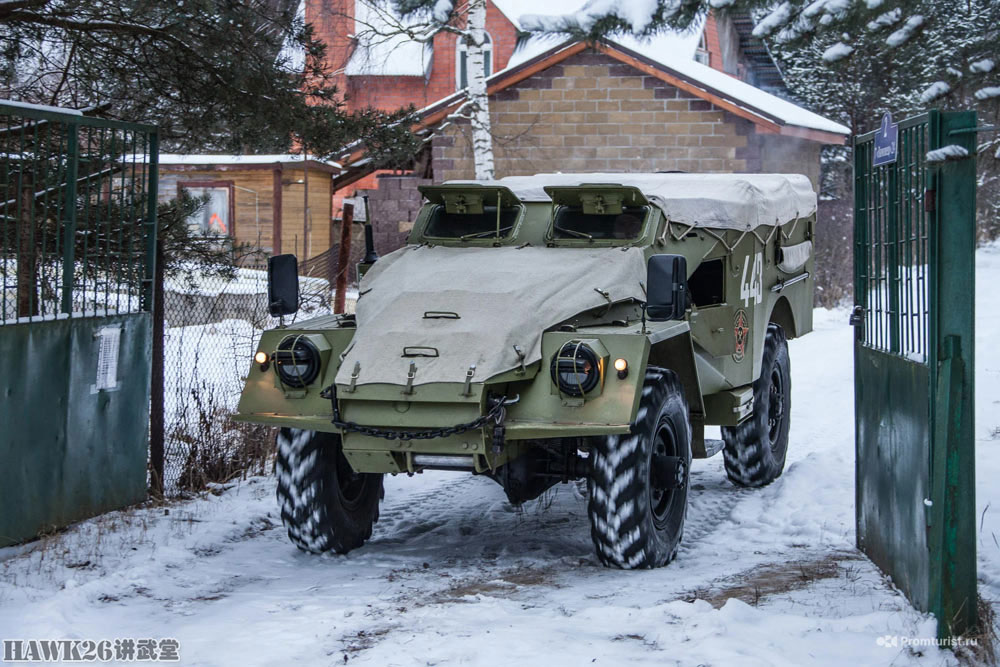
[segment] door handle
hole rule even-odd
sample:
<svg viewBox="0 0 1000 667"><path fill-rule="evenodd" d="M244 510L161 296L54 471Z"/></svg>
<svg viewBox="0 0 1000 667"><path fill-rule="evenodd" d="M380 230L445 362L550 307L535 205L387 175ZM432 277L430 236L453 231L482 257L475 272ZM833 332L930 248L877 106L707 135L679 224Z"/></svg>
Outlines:
<svg viewBox="0 0 1000 667"><path fill-rule="evenodd" d="M849 320L850 326L857 327L863 326L865 321L865 311L864 306L856 305L852 311Z"/></svg>

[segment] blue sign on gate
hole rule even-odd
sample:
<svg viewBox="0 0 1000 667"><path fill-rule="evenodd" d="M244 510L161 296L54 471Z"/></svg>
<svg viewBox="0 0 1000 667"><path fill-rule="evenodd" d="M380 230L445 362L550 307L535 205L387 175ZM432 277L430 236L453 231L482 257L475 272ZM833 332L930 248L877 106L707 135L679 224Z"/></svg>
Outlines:
<svg viewBox="0 0 1000 667"><path fill-rule="evenodd" d="M887 112L882 119L880 128L874 138L873 155L873 166L877 167L882 165L894 163L897 159L898 135L898 125L892 122L891 114Z"/></svg>

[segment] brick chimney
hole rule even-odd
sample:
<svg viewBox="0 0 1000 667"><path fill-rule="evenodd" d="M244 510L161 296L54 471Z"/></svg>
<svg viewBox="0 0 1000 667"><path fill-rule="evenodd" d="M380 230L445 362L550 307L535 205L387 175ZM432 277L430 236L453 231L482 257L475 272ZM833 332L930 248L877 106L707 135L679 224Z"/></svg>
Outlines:
<svg viewBox="0 0 1000 667"><path fill-rule="evenodd" d="M355 0L305 0L305 21L313 25L316 37L327 44L326 60L336 73L335 82L342 94L347 91L347 79L343 72L354 48L354 42L350 37L355 31L354 17L355 13Z"/></svg>

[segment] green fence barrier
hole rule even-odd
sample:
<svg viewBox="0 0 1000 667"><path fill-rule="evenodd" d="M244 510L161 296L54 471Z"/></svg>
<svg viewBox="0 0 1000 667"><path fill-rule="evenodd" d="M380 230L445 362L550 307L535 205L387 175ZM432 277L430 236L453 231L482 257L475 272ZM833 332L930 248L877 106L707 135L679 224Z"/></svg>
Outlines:
<svg viewBox="0 0 1000 667"><path fill-rule="evenodd" d="M0 508L0 546L21 541L66 523L142 500L145 496L149 413L152 286L156 227L157 133L154 127L87 117L76 112L0 103L0 397Z"/></svg>
<svg viewBox="0 0 1000 667"><path fill-rule="evenodd" d="M940 638L953 637L974 629L977 622L973 411L974 363L975 171L975 112L929 112L899 123L894 160L875 166L892 153L890 127L855 138L855 305L856 499L858 545L920 609L936 614Z"/></svg>

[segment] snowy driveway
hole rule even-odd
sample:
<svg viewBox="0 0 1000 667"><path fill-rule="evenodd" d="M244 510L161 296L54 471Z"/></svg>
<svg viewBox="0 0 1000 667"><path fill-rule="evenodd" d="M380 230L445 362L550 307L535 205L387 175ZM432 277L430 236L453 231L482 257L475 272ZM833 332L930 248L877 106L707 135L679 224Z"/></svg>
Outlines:
<svg viewBox="0 0 1000 667"><path fill-rule="evenodd" d="M515 511L491 480L446 472L387 479L382 515L370 544L348 556L311 557L296 551L279 527L271 479L255 478L215 496L169 507L132 510L85 522L56 537L24 547L0 550L0 638L177 637L184 665L420 665L451 664L556 665L641 663L698 665L941 664L955 658L934 648L885 647L883 636L932 637L934 621L915 612L854 549L853 434L851 336L844 311L816 311L816 332L791 343L793 421L786 472L777 482L759 491L737 490L726 481L720 457L693 464L693 492L682 549L675 563L661 570L623 572L599 567L590 541L585 502L573 485L562 485L542 499ZM1000 329L1000 293L980 289L978 388L979 506L984 515L979 549L985 596L1000 599L1000 519L1000 495L991 482L1000 471L996 391L1000 384L1000 355L990 347ZM1000 247L979 251L980 286L1000 283Z"/></svg>

